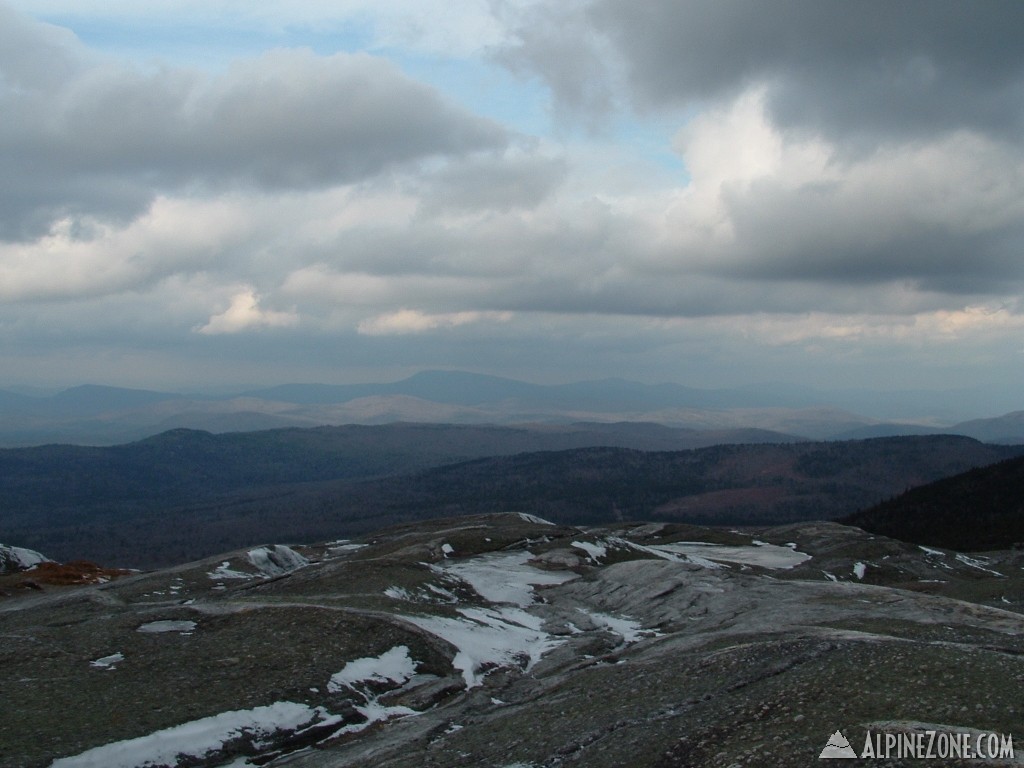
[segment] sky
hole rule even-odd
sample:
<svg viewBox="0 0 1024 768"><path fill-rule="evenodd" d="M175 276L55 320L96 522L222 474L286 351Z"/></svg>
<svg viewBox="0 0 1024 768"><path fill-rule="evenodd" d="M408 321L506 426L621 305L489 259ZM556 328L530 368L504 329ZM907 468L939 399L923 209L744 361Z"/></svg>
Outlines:
<svg viewBox="0 0 1024 768"><path fill-rule="evenodd" d="M1024 10L1019 0L823 3L817 0L556 0L173 0L0 0L0 387L57 387L88 383L184 391L304 382L391 381L424 369L459 369L549 384L608 377L713 387L788 381L821 388L1019 390L1024 373Z"/></svg>

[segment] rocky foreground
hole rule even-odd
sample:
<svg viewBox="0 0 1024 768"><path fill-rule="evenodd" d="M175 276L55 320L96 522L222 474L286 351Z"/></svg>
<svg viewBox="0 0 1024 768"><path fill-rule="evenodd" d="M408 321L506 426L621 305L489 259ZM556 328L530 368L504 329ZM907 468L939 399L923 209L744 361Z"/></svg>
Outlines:
<svg viewBox="0 0 1024 768"><path fill-rule="evenodd" d="M1024 551L965 554L904 544L836 524L809 523L744 533L660 524L581 528L554 526L532 516L508 514L425 522L354 541L256 548L153 573L129 575L89 586L21 585L31 570L0 582L0 767L109 768L143 766L545 766L675 766L812 765L838 730L860 754L867 732L994 731L1014 738L1015 758L970 761L972 765L1024 765ZM917 764L890 758L879 765Z"/></svg>

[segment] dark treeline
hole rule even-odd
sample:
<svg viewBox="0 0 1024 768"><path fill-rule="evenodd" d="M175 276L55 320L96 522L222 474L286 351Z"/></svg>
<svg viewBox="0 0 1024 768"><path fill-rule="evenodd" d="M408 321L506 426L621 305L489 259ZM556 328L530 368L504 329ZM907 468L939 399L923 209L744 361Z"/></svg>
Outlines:
<svg viewBox="0 0 1024 768"><path fill-rule="evenodd" d="M706 524L761 525L812 519L835 519L880 502L915 486L1024 453L1024 447L994 446L955 436L906 437L822 443L731 444L683 451L648 451L609 447L519 453L458 461L474 451L512 452L527 440L512 429L409 426L376 439L372 427L354 428L343 441L337 431L291 429L224 435L179 430L129 445L106 448L48 447L0 451L0 542L33 548L59 560L83 558L111 565L153 568L259 543L313 541L357 534L395 523L440 516L523 510L565 523L595 523L619 520L663 520Z"/></svg>
<svg viewBox="0 0 1024 768"><path fill-rule="evenodd" d="M984 551L1024 545L1024 458L1014 458L912 489L888 501L850 516L842 521L872 532L914 543L965 551Z"/></svg>

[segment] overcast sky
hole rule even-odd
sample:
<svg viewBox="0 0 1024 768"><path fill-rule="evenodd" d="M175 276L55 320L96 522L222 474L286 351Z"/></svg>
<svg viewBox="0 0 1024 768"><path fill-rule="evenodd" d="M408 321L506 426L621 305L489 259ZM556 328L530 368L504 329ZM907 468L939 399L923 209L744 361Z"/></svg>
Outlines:
<svg viewBox="0 0 1024 768"><path fill-rule="evenodd" d="M786 380L821 387L1021 389L1024 370L1024 2L749 0L308 0L0 0L0 386L102 384L181 390L282 383L393 380L425 368L453 368L553 383L610 376L712 387Z"/></svg>

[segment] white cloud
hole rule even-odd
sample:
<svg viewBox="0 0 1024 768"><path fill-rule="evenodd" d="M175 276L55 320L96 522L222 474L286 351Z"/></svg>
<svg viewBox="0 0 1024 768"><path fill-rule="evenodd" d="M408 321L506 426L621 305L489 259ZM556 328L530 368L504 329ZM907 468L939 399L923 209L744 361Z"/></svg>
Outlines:
<svg viewBox="0 0 1024 768"><path fill-rule="evenodd" d="M675 271L693 270L772 281L809 280L821 283L877 285L901 279L952 293L1015 291L1024 275L1017 258L1024 233L1024 147L963 129L918 140L880 145L873 152L851 156L819 135L782 131L768 117L762 92L757 89L742 94L728 107L702 113L677 135L676 145L692 175L689 184L677 190L667 213L666 248L651 265Z"/></svg>
<svg viewBox="0 0 1024 768"><path fill-rule="evenodd" d="M44 346L54 338L107 339L134 347L235 350L235 365L248 353L247 330L294 328L294 333L260 336L267 346L302 335L303 343L278 348L301 371L303 355L333 344L369 371L392 349L391 371L420 365L477 367L482 354L506 374L545 349L549 378L563 365L611 376L623 370L700 372L735 356L788 370L802 347L828 351L935 347L952 361L989 344L991 358L1021 331L1018 299L1024 287L1024 148L1018 132L996 130L1023 100L993 102L991 111L926 126L916 117L879 130L843 130L809 113L849 98L867 106L890 92L861 45L846 70L810 37L785 33L820 71L776 48L749 50L749 60L697 36L693 26L718 31L737 7L755 42L768 12L725 1L706 5L707 18L691 18L695 5L653 0L644 15L623 0L573 0L556 6L528 0L390 0L98 3L88 0L20 0L0 10L0 295L0 343ZM17 14L12 7L83 25L84 39L101 40L108 19L119 37L137 20L143 33L171 29L185 17L214 37L231 25L242 56L223 48L219 66L205 71L172 59L139 67L89 46L68 32ZM525 110L564 118L544 135L523 136L456 103L454 94L477 105L507 101L495 114ZM977 108L1019 86L1019 46L990 52L1005 83L968 101ZM489 87L498 60L528 79L522 91L465 96ZM776 11L804 30L822 21L816 6L792 0ZM861 44L877 31L863 11L853 11ZM928 75L941 86L952 60L936 58ZM988 55L970 42L974 83ZM938 57L943 39L929 18L925 35ZM799 83L811 83L805 103L791 104ZM892 75L913 78L899 54ZM543 68L549 93L532 75Z"/></svg>
<svg viewBox="0 0 1024 768"><path fill-rule="evenodd" d="M46 235L32 242L0 243L0 298L10 302L38 300L62 300L134 290L172 274L202 271L249 237L252 223L237 202L229 199L201 201L160 197L156 200L145 214L124 227L89 219L64 218L56 222Z"/></svg>
<svg viewBox="0 0 1024 768"><path fill-rule="evenodd" d="M299 318L298 313L263 309L259 305L259 297L252 288L246 288L233 296L229 307L221 313L213 315L206 324L195 329L197 333L209 335L232 334L259 328L290 327L298 324Z"/></svg>
<svg viewBox="0 0 1024 768"><path fill-rule="evenodd" d="M308 49L278 49L235 60L224 73L207 74L179 65L165 65L146 73L115 59L99 57L74 38L0 7L0 111L6 116L0 134L0 160L6 171L0 179L0 239L30 239L46 232L53 222L70 215L124 222L144 212L157 194L216 194L239 189L263 189L273 192L319 189L361 181L425 161L506 146L509 134L500 126L453 103L434 88L410 77L388 59L359 52L318 55Z"/></svg>
<svg viewBox="0 0 1024 768"><path fill-rule="evenodd" d="M486 322L507 322L512 319L512 313L504 312L486 312L468 311L452 313L430 314L410 309L403 309L360 321L358 325L359 334L375 336L417 334L442 329L450 329L465 325Z"/></svg>

